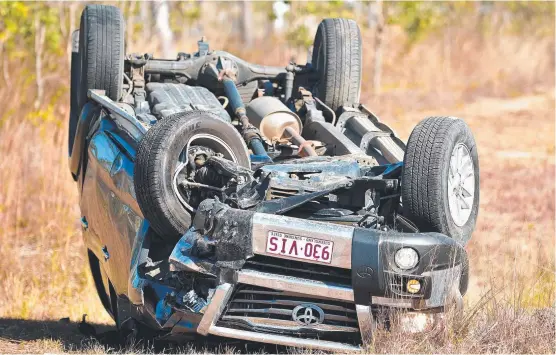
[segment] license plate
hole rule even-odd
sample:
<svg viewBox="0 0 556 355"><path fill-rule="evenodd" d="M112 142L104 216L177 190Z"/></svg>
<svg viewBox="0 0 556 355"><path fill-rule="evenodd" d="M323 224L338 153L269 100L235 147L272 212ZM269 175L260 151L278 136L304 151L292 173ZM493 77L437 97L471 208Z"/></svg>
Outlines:
<svg viewBox="0 0 556 355"><path fill-rule="evenodd" d="M298 259L309 260L330 264L332 256L334 242L310 237L299 236L273 231L269 231L267 238L266 249L266 253L271 254L275 254Z"/></svg>

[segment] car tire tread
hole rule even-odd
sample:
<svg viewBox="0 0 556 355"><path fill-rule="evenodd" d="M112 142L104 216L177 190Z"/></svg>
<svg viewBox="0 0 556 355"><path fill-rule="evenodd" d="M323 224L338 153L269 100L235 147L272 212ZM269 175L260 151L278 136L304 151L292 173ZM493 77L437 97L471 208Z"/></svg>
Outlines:
<svg viewBox="0 0 556 355"><path fill-rule="evenodd" d="M404 165L402 177L402 200L404 215L412 220L422 231L443 233L463 243L468 241L475 226L478 212L479 194L479 170L477 150L475 142L470 130L463 120L451 117L429 117L420 122L414 129L409 138L404 158ZM447 178L450 157L453 149L460 142L465 143L470 152L474 164L475 188L475 196L470 217L462 227L457 226L453 221L450 214L448 205Z"/></svg>
<svg viewBox="0 0 556 355"><path fill-rule="evenodd" d="M319 26L315 37L312 63L315 67L319 62L319 48L323 45L324 67L318 69L320 77L317 87L317 97L334 110L346 104L354 104L359 101L362 69L361 62L362 51L360 30L356 22L352 20L340 18L323 19Z"/></svg>

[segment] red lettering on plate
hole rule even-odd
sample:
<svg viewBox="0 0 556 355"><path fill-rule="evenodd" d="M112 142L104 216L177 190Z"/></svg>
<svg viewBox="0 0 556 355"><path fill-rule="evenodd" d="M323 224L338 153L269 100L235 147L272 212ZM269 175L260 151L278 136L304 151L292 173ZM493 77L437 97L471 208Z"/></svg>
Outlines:
<svg viewBox="0 0 556 355"><path fill-rule="evenodd" d="M305 247L304 256L305 254L305 256L310 258L312 254L313 245L311 243L307 243Z"/></svg>
<svg viewBox="0 0 556 355"><path fill-rule="evenodd" d="M319 257L319 249L323 246L319 244L315 244L317 245L314 245L313 254L313 258L318 259L319 259L320 255Z"/></svg>
<svg viewBox="0 0 556 355"><path fill-rule="evenodd" d="M274 236L273 236L269 238L270 247L268 251L275 252L278 248L277 242L278 238Z"/></svg>
<svg viewBox="0 0 556 355"><path fill-rule="evenodd" d="M267 239L266 248L267 253L277 254L292 258L310 260L317 262L331 263L333 246L335 244L331 241L316 239L308 237L292 235L273 231L269 231Z"/></svg>
<svg viewBox="0 0 556 355"><path fill-rule="evenodd" d="M322 251L322 258L325 260L329 260L330 254L328 251L328 246L325 246Z"/></svg>
<svg viewBox="0 0 556 355"><path fill-rule="evenodd" d="M292 251L296 252L295 253L295 256L299 255L298 254L297 248L297 244L296 240L294 240L291 246L288 254L292 255Z"/></svg>

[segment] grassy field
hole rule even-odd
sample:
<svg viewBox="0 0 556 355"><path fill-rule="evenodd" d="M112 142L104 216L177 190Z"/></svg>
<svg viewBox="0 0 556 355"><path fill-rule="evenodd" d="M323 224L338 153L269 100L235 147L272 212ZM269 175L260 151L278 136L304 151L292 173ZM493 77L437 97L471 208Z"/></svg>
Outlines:
<svg viewBox="0 0 556 355"><path fill-rule="evenodd" d="M464 118L471 128L478 144L481 175L481 200L477 229L467 247L471 264L471 280L466 302L465 316L446 328L418 335L378 332L370 351L384 353L554 353L555 251L555 149L554 38L535 40L522 37L488 38L482 42L472 36L473 29L462 29L455 34L450 60L441 60L442 42L433 38L402 56L395 40L387 42L383 94L379 98L370 96L369 77L373 52L365 52L363 101L406 140L418 120L430 115L452 115ZM86 263L86 256L80 233L78 195L67 166L67 148L68 84L67 71L51 81L47 97L52 101L39 110L32 109L34 91L26 83L23 69L11 62L10 82L0 77L0 94L4 107L0 114L0 301L0 352L106 352L113 348L83 338L77 331L77 323L85 313L89 320L107 331L113 323L98 301ZM262 43L257 51L235 51L247 59L268 64L282 64L297 51L284 48L280 41L271 45ZM232 344L217 347L196 346L195 351L246 351L245 344ZM127 352L153 352L161 349L135 347L123 350ZM220 38L214 45L232 46ZM365 43L372 40L371 33L364 32ZM388 34L391 39L398 35L393 28ZM179 48L191 48L188 41ZM190 347L176 350L190 352ZM137 48L148 44L134 43ZM268 59L262 59L266 50Z"/></svg>

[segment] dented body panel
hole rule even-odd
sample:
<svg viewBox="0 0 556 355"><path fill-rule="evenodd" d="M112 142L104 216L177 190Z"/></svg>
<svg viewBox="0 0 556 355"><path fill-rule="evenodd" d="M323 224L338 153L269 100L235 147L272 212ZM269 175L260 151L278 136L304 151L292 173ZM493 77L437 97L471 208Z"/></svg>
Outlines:
<svg viewBox="0 0 556 355"><path fill-rule="evenodd" d="M133 318L166 333L168 337L185 337L195 334L232 336L242 339L262 341L259 331L275 333L274 343L281 344L292 343L294 334L304 333L307 340L295 340L300 344L326 349L356 350L358 346L350 346L329 340L316 344L309 338L332 339L335 333L359 335L358 310L360 320L365 317L358 305L367 307L379 305L410 310L441 309L447 296L456 284L458 291L464 294L467 283L467 257L462 247L446 236L433 233L405 233L376 231L347 225L286 216L291 207L311 202L314 198L291 197L276 199L271 196L252 211L232 208L215 200L206 200L199 206L191 228L173 247L166 260L152 260L153 248L158 248L156 238L143 217L135 197L133 177L137 132L117 123L113 116L102 111L89 135L86 157L83 162L80 207L87 226L83 233L87 246L96 256L110 284L103 280L108 296L112 287L117 298L119 324ZM286 305L285 315L290 304L314 303L324 307L325 316L322 325L303 328L291 321L275 319L273 326L257 317L237 317L233 305L238 296L246 289L272 289L273 302ZM323 161L300 165L302 172L315 174L295 186L307 186L305 193L331 192L348 188L364 175L355 158L345 156L336 163L329 161L327 169L316 171ZM397 270L391 258L396 249L408 244L429 260L410 273ZM269 186L288 187L292 181L287 177L295 163L263 167L262 173L276 176ZM331 257L295 257L302 252L299 245L314 242L318 250L329 245ZM335 309L340 306L327 305L331 301L345 302L348 316L326 316L328 308ZM416 295L405 292L402 285L409 279L420 281L423 289ZM289 238L293 241L280 245L271 236ZM207 290L207 297L203 299L195 290L200 287ZM342 320L346 325L340 327L335 319L326 324L326 317ZM330 213L346 219L341 209ZM305 273L299 267L302 263L311 272ZM191 280L190 275L198 275L199 279ZM327 273L320 281L318 274ZM288 254L280 250L289 247Z"/></svg>

